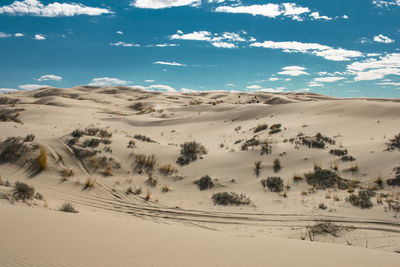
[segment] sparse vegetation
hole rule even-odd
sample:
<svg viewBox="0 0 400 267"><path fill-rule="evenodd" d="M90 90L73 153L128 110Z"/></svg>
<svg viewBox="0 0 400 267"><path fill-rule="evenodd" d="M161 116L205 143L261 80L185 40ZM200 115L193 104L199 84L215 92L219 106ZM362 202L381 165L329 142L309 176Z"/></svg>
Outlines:
<svg viewBox="0 0 400 267"><path fill-rule="evenodd" d="M165 185L165 186L162 187L162 192L165 193L169 192L170 190L170 188L169 187Z"/></svg>
<svg viewBox="0 0 400 267"><path fill-rule="evenodd" d="M274 134L281 132L281 124L273 124L270 128L269 134L271 135Z"/></svg>
<svg viewBox="0 0 400 267"><path fill-rule="evenodd" d="M47 154L45 149L43 148L45 147L41 147L40 150L40 154L38 159L38 163L41 170L45 170L46 169L48 164L47 161Z"/></svg>
<svg viewBox="0 0 400 267"><path fill-rule="evenodd" d="M95 185L95 180L90 178L88 178L84 184L83 189L83 190L92 189Z"/></svg>
<svg viewBox="0 0 400 267"><path fill-rule="evenodd" d="M344 155L346 156L342 156L341 159L342 161L346 162L350 161L354 161L357 159L350 155Z"/></svg>
<svg viewBox="0 0 400 267"><path fill-rule="evenodd" d="M389 179L387 180L387 184L391 186L400 186L400 166L396 167L393 170L395 174L395 177L391 179Z"/></svg>
<svg viewBox="0 0 400 267"><path fill-rule="evenodd" d="M34 141L35 137L35 135L31 134L29 134L25 137L24 142L30 142Z"/></svg>
<svg viewBox="0 0 400 267"><path fill-rule="evenodd" d="M127 149L128 148L134 148L136 144L134 140L130 140L128 143Z"/></svg>
<svg viewBox="0 0 400 267"><path fill-rule="evenodd" d="M135 164L134 170L135 172L140 174L143 172L147 173L151 173L153 172L156 165L156 160L155 155L145 156L147 155L142 154L139 154L135 155Z"/></svg>
<svg viewBox="0 0 400 267"><path fill-rule="evenodd" d="M153 187L157 186L158 182L158 179L154 178L152 174L153 173L149 173L148 178L145 182L145 184L151 187Z"/></svg>
<svg viewBox="0 0 400 267"><path fill-rule="evenodd" d="M279 192L283 191L283 180L279 177L269 177L266 179L261 180L261 183L264 188L268 188L271 192L275 192L279 193Z"/></svg>
<svg viewBox="0 0 400 267"><path fill-rule="evenodd" d="M34 196L35 191L34 187L28 185L28 184L22 182L18 182L18 180L15 184L13 189L12 192L14 199L19 200L24 200L22 201L31 200Z"/></svg>
<svg viewBox="0 0 400 267"><path fill-rule="evenodd" d="M304 178L300 176L296 175L293 176L293 180L296 184L297 183L301 182Z"/></svg>
<svg viewBox="0 0 400 267"><path fill-rule="evenodd" d="M279 159L277 157L273 162L273 168L275 173L279 172L281 169L281 164Z"/></svg>
<svg viewBox="0 0 400 267"><path fill-rule="evenodd" d="M265 130L268 129L268 125L266 124L260 124L254 129L254 133L257 133Z"/></svg>
<svg viewBox="0 0 400 267"><path fill-rule="evenodd" d="M200 157L205 154L207 154L207 151L203 145L195 141L191 141L189 142L185 142L185 143L181 145L181 150L177 160L177 164L181 165L181 166L190 164L191 162L195 161Z"/></svg>
<svg viewBox="0 0 400 267"><path fill-rule="evenodd" d="M38 146L34 144L35 145L29 145L25 143L21 137L10 137L3 141L0 145L0 163L16 163L20 161L20 159L24 157L29 152L38 149Z"/></svg>
<svg viewBox="0 0 400 267"><path fill-rule="evenodd" d="M262 165L261 161L256 161L254 164L254 172L257 178L258 177L259 177L261 170L261 163Z"/></svg>
<svg viewBox="0 0 400 267"><path fill-rule="evenodd" d="M141 141L146 142L153 143L157 143L149 137L148 137L144 135L137 134L132 137L134 138Z"/></svg>
<svg viewBox="0 0 400 267"><path fill-rule="evenodd" d="M345 172L351 172L353 174L357 174L359 171L359 167L356 165L354 165L349 168L342 170Z"/></svg>
<svg viewBox="0 0 400 267"><path fill-rule="evenodd" d="M351 228L350 227L340 226L328 221L323 221L319 222L316 222L316 224L308 227L308 231L310 239L312 242L315 238L315 236L324 235L330 235L336 237L338 237L340 232L344 230L351 230Z"/></svg>
<svg viewBox="0 0 400 267"><path fill-rule="evenodd" d="M71 203L67 202L66 202L64 203L63 203L61 207L60 206L59 211L73 213L78 213L79 211L75 209Z"/></svg>
<svg viewBox="0 0 400 267"><path fill-rule="evenodd" d="M161 166L158 169L159 173L165 176L169 176L178 172L178 169L172 165L170 164L165 164Z"/></svg>
<svg viewBox="0 0 400 267"><path fill-rule="evenodd" d="M299 133L297 137L299 141L295 143L297 144L304 145L309 147L310 148L315 148L322 149L326 148L326 144L335 145L336 141L328 137L324 136L320 133L318 133L314 136L313 137L309 136L305 136L303 133ZM290 139L291 143L295 141L295 139Z"/></svg>
<svg viewBox="0 0 400 267"><path fill-rule="evenodd" d="M348 181L338 176L336 173L326 169L317 168L313 171L315 172L306 173L305 176L306 180L308 184L317 188L318 189L322 189L331 188L337 185L339 189L346 189L348 186Z"/></svg>
<svg viewBox="0 0 400 267"><path fill-rule="evenodd" d="M360 207L361 209L370 208L374 205L370 199L371 197L375 196L375 192L374 192L371 190L361 190L358 192L358 196L354 194L350 195L348 198L348 202L354 206Z"/></svg>
<svg viewBox="0 0 400 267"><path fill-rule="evenodd" d="M242 205L249 205L251 202L250 198L243 194L239 194L234 192L220 192L212 195L212 199L214 203L214 205L222 205L224 206L233 205L237 206Z"/></svg>
<svg viewBox="0 0 400 267"><path fill-rule="evenodd" d="M194 184L196 184L200 191L201 191L213 188L214 187L214 183L212 181L211 177L209 175L205 175L198 180L194 181Z"/></svg>
<svg viewBox="0 0 400 267"><path fill-rule="evenodd" d="M346 149L332 149L330 150L330 154L332 154L338 156L344 156L348 154L348 150Z"/></svg>
<svg viewBox="0 0 400 267"><path fill-rule="evenodd" d="M396 150L396 149L400 151L400 133L396 135L391 139L390 139L388 143L386 143L387 148L385 149L388 151L392 151Z"/></svg>
<svg viewBox="0 0 400 267"><path fill-rule="evenodd" d="M248 150L248 148L253 147L260 145L260 141L256 139L254 137L250 139L245 141L242 145L241 148L241 150L246 151L244 150Z"/></svg>
<svg viewBox="0 0 400 267"><path fill-rule="evenodd" d="M327 207L324 203L320 203L319 205L319 209L326 210L327 208Z"/></svg>

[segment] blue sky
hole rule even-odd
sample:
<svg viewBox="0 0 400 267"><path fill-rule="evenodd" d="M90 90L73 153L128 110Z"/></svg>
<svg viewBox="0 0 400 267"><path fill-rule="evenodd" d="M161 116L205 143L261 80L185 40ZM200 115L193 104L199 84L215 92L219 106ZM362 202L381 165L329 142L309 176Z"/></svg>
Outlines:
<svg viewBox="0 0 400 267"><path fill-rule="evenodd" d="M81 85L117 85L136 86L151 90L188 92L202 90L286 92L293 91L308 91L335 96L400 97L400 0L375 1L369 0L340 0L332 1L310 0L283 1L189 0L163 0L77 1L0 0L0 92L35 89L41 86L50 86L66 88Z"/></svg>

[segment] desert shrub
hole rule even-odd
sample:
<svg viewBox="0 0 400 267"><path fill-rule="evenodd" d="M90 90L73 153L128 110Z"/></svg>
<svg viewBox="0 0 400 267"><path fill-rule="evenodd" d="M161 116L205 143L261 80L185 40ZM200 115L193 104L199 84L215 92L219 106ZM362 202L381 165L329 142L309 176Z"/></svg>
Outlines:
<svg viewBox="0 0 400 267"><path fill-rule="evenodd" d="M294 175L293 177L293 181L296 183L301 182L304 178L297 175Z"/></svg>
<svg viewBox="0 0 400 267"><path fill-rule="evenodd" d="M268 125L266 124L262 124L258 125L254 130L254 133L257 133L267 129L268 127Z"/></svg>
<svg viewBox="0 0 400 267"><path fill-rule="evenodd" d="M108 139L112 137L112 133L107 131L106 129L100 129L99 133L98 134L99 137L103 138Z"/></svg>
<svg viewBox="0 0 400 267"><path fill-rule="evenodd" d="M277 157L273 162L273 168L275 173L280 171L281 169L281 164L279 159Z"/></svg>
<svg viewBox="0 0 400 267"><path fill-rule="evenodd" d="M254 172L257 177L260 175L261 169L261 161L256 161L254 164Z"/></svg>
<svg viewBox="0 0 400 267"><path fill-rule="evenodd" d="M269 177L266 179L261 180L261 183L264 188L268 188L271 192L276 192L278 193L282 191L283 189L283 180L279 177Z"/></svg>
<svg viewBox="0 0 400 267"><path fill-rule="evenodd" d="M203 145L194 141L190 141L192 142L185 142L185 143L181 145L181 149L179 157L178 155L177 163L182 166L187 165L192 162L197 160L197 158L205 154L207 154L207 151Z"/></svg>
<svg viewBox="0 0 400 267"><path fill-rule="evenodd" d="M79 138L85 135L85 131L79 129L75 129L71 134L71 136L78 138Z"/></svg>
<svg viewBox="0 0 400 267"><path fill-rule="evenodd" d="M34 141L35 137L35 135L31 134L29 134L25 137L24 142L30 142Z"/></svg>
<svg viewBox="0 0 400 267"><path fill-rule="evenodd" d="M0 121L6 122L11 121L18 123L22 123L20 119L18 119L18 118L20 114L19 112L25 110L23 109L4 109L0 110Z"/></svg>
<svg viewBox="0 0 400 267"><path fill-rule="evenodd" d="M99 133L101 129L96 127L89 127L85 129L85 135L91 136L95 136Z"/></svg>
<svg viewBox="0 0 400 267"><path fill-rule="evenodd" d="M145 184L151 187L155 187L158 183L158 180L157 179L153 177L152 173L149 173L148 179L145 182Z"/></svg>
<svg viewBox="0 0 400 267"><path fill-rule="evenodd" d="M61 207L60 206L59 211L73 213L78 213L78 210L75 209L71 203L67 202L66 202L64 203L63 203Z"/></svg>
<svg viewBox="0 0 400 267"><path fill-rule="evenodd" d="M327 234L331 235L335 237L338 237L340 232L344 230L350 230L351 228L343 226L339 226L333 223L328 221L323 221L325 222L316 222L316 224L312 226L308 227L309 237L310 235L310 240L314 240L314 237L318 235L327 235Z"/></svg>
<svg viewBox="0 0 400 267"><path fill-rule="evenodd" d="M344 156L348 154L348 153L347 149L331 149L329 153L337 156Z"/></svg>
<svg viewBox="0 0 400 267"><path fill-rule="evenodd" d="M353 165L355 166L352 166L349 168L342 170L345 172L352 172L350 173L355 174L359 172L359 167L357 165Z"/></svg>
<svg viewBox="0 0 400 267"><path fill-rule="evenodd" d="M168 176L174 174L178 172L178 169L173 166L174 165L169 164L165 164L161 166L158 169L159 173L165 176Z"/></svg>
<svg viewBox="0 0 400 267"><path fill-rule="evenodd" d="M269 132L270 135L275 134L281 132L281 129L279 128L274 128L276 129L271 129Z"/></svg>
<svg viewBox="0 0 400 267"><path fill-rule="evenodd" d="M269 128L271 129L274 130L272 129L277 129L281 128L282 125L280 123L278 124L274 124Z"/></svg>
<svg viewBox="0 0 400 267"><path fill-rule="evenodd" d="M213 188L214 187L214 183L212 181L211 177L209 175L205 175L198 180L194 181L194 185L195 183L198 187L200 191L201 191Z"/></svg>
<svg viewBox="0 0 400 267"><path fill-rule="evenodd" d="M320 203L319 205L319 209L326 210L327 208L327 207L324 203Z"/></svg>
<svg viewBox="0 0 400 267"><path fill-rule="evenodd" d="M136 144L134 140L130 140L128 144L127 148L134 148Z"/></svg>
<svg viewBox="0 0 400 267"><path fill-rule="evenodd" d="M64 168L62 172L61 171L61 176L64 178L68 178L75 175L74 174L74 173L72 169L70 169Z"/></svg>
<svg viewBox="0 0 400 267"><path fill-rule="evenodd" d="M316 168L314 171L309 173L305 174L305 176L307 183L320 189L331 188L335 186L336 185L341 189L346 189L348 186L348 182L343 179L339 177L336 173L326 169Z"/></svg>
<svg viewBox="0 0 400 267"><path fill-rule="evenodd" d="M75 157L79 160L83 160L83 159L92 157L96 155L97 153L97 151L95 150L91 150L83 148L75 147L71 147L71 148L74 153Z"/></svg>
<svg viewBox="0 0 400 267"><path fill-rule="evenodd" d="M40 154L38 159L38 163L41 170L43 170L47 168L47 155L46 151L42 146L40 149Z"/></svg>
<svg viewBox="0 0 400 267"><path fill-rule="evenodd" d="M101 141L100 139L94 138L90 138L92 139L87 139L83 142L82 146L86 148L86 147L90 147L93 148L98 147Z"/></svg>
<svg viewBox="0 0 400 267"><path fill-rule="evenodd" d="M350 195L348 199L349 203L350 203L354 206L360 207L361 209L370 208L374 205L370 199L371 197L375 196L375 192L374 192L370 190L361 190L358 192L358 196L354 194Z"/></svg>
<svg viewBox="0 0 400 267"><path fill-rule="evenodd" d="M95 181L96 182L94 179L88 178L84 184L83 187L84 190L88 189L92 189L95 185Z"/></svg>
<svg viewBox="0 0 400 267"><path fill-rule="evenodd" d="M400 186L400 165L399 167L395 167L393 170L395 174L395 178L389 179L387 180L387 184L391 186Z"/></svg>
<svg viewBox="0 0 400 267"><path fill-rule="evenodd" d="M250 198L243 194L239 194L234 192L220 192L212 195L212 199L214 203L214 205L221 205L225 206L230 205L237 205L235 206L244 205L249 205L251 202Z"/></svg>
<svg viewBox="0 0 400 267"><path fill-rule="evenodd" d="M165 193L169 192L170 190L171 189L167 186L163 186L162 188L162 192Z"/></svg>
<svg viewBox="0 0 400 267"><path fill-rule="evenodd" d="M33 197L35 192L34 187L28 185L28 184L20 182L17 181L14 186L13 191L12 189L13 197L17 200L23 200L23 201L32 199Z"/></svg>
<svg viewBox="0 0 400 267"><path fill-rule="evenodd" d="M104 170L103 173L104 176L113 176L112 167L109 165L107 165Z"/></svg>
<svg viewBox="0 0 400 267"><path fill-rule="evenodd" d="M136 155L135 156L135 164L134 171L140 174L140 173L144 172L149 173L153 172L156 165L156 160L155 155L145 156L147 155L142 154L138 154Z"/></svg>
<svg viewBox="0 0 400 267"><path fill-rule="evenodd" d="M326 143L333 145L336 144L336 141L328 137L324 136L320 133L318 133L313 137L301 135L298 136L301 144L309 147L310 148L317 148L322 149L326 148Z"/></svg>
<svg viewBox="0 0 400 267"><path fill-rule="evenodd" d="M354 161L357 159L350 155L344 155L346 156L342 156L341 159L342 161L346 162L350 161Z"/></svg>
<svg viewBox="0 0 400 267"><path fill-rule="evenodd" d="M1 143L0 148L1 151L0 156L0 163L16 163L31 150L36 149L30 147L23 142L22 138L16 137L10 137Z"/></svg>
<svg viewBox="0 0 400 267"><path fill-rule="evenodd" d="M145 142L156 143L155 141L148 137L144 135L136 134L138 135L135 135L132 137L138 140Z"/></svg>
<svg viewBox="0 0 400 267"><path fill-rule="evenodd" d="M396 149L400 151L400 132L399 134L395 136L391 139L390 139L388 143L386 143L387 148L386 149L386 150L391 151L396 150Z"/></svg>
<svg viewBox="0 0 400 267"><path fill-rule="evenodd" d="M43 195L38 192L36 192L34 196L35 199L39 200L43 200L44 199Z"/></svg>
<svg viewBox="0 0 400 267"><path fill-rule="evenodd" d="M242 145L241 147L241 151L242 149L243 151L248 150L249 147L252 147L260 145L260 141L256 139L254 137L250 139L245 141Z"/></svg>
<svg viewBox="0 0 400 267"><path fill-rule="evenodd" d="M265 141L260 142L261 150L260 154L262 155L267 154L267 155L272 153L272 141L267 140L263 140Z"/></svg>

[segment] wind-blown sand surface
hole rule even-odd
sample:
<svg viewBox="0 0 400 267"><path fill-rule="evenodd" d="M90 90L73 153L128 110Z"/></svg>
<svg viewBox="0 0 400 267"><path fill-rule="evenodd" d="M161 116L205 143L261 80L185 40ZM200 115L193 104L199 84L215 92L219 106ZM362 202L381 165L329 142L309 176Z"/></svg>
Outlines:
<svg viewBox="0 0 400 267"><path fill-rule="evenodd" d="M400 132L400 99L340 99L309 93L287 93L283 94L206 92L188 94L152 92L128 87L84 87L66 89L48 88L2 95L0 99L0 185L0 266L197 266L375 266L383 263L387 266L398 266L400 248L399 187L388 186L386 181L395 177L394 167L400 166L400 150L386 151L387 143ZM337 175L346 186L323 188L311 185L305 175L323 169ZM187 165L179 165L180 145L188 141L196 141L208 151ZM231 206L214 205L212 195L219 192L235 192L251 199L249 205ZM17 181L32 185L44 198L17 202L12 196L13 184ZM349 203L348 198L362 190L370 191L372 207L362 209ZM154 170L138 172L137 161L141 154L155 157ZM268 177L281 177L283 185L281 192L272 192L260 182ZM334 234L313 232L313 226L322 222L330 222L339 229ZM194 182L208 174L214 186L201 191ZM58 212L59 206L68 201L78 210L78 214ZM347 150L347 155L354 157L354 161L343 161L340 156L329 153L331 149ZM20 137L12 154L4 154L11 137ZM316 140L324 144L324 148L309 148L302 140ZM170 163L175 173L165 174L157 169ZM46 153L47 163L40 167L40 153ZM280 160L281 169L275 171L273 165L275 158ZM261 161L259 175L254 170L256 161ZM135 135L149 137L147 141L138 140ZM243 150L247 140L255 145ZM34 140L24 140L28 134L34 134ZM261 155L263 145L268 147L268 153ZM104 131L90 132L90 128ZM85 188L88 179L92 184Z"/></svg>

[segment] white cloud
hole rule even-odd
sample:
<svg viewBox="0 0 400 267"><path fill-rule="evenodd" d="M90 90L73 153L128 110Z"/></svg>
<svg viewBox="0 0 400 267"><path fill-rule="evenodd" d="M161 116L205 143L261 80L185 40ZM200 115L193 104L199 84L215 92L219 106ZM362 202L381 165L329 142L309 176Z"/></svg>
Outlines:
<svg viewBox="0 0 400 267"><path fill-rule="evenodd" d="M211 32L205 31L196 31L192 33L184 34L182 31L178 30L177 33L171 36L170 39L190 40L203 41L211 41Z"/></svg>
<svg viewBox="0 0 400 267"><path fill-rule="evenodd" d="M400 75L400 53L394 53L390 54L387 54L384 56L379 57L379 59L373 58L360 62L354 62L346 67L349 73L355 75L354 80L358 81L365 80L372 80L381 79L388 75Z"/></svg>
<svg viewBox="0 0 400 267"><path fill-rule="evenodd" d="M400 0L382 1L384 0L376 0L372 1L373 4L378 7L383 7L396 6L400 6Z"/></svg>
<svg viewBox="0 0 400 267"><path fill-rule="evenodd" d="M304 88L296 90L293 92L309 92L310 90L310 88Z"/></svg>
<svg viewBox="0 0 400 267"><path fill-rule="evenodd" d="M333 19L327 16L320 16L319 12L313 12L310 14L310 18L311 17L316 20L331 20Z"/></svg>
<svg viewBox="0 0 400 267"><path fill-rule="evenodd" d="M284 91L286 89L282 87L278 88L263 88L259 90L256 91L271 93L279 93Z"/></svg>
<svg viewBox="0 0 400 267"><path fill-rule="evenodd" d="M396 86L400 86L400 82L380 82L382 83L377 83L377 85L384 85L387 86L385 85Z"/></svg>
<svg viewBox="0 0 400 267"><path fill-rule="evenodd" d="M181 88L180 92L181 91L183 93L191 93L196 92L196 90L185 88Z"/></svg>
<svg viewBox="0 0 400 267"><path fill-rule="evenodd" d="M349 18L348 15L343 15L342 19L343 18L344 19L348 19Z"/></svg>
<svg viewBox="0 0 400 267"><path fill-rule="evenodd" d="M152 85L148 87L147 88L147 89L154 90L160 90L170 92L176 92L176 89L168 85Z"/></svg>
<svg viewBox="0 0 400 267"><path fill-rule="evenodd" d="M347 78L341 77L335 77L331 76L333 77L328 77L314 78L315 83L316 82L323 83L330 83L335 82L346 79Z"/></svg>
<svg viewBox="0 0 400 267"><path fill-rule="evenodd" d="M155 82L155 80L145 80L146 83L150 83Z"/></svg>
<svg viewBox="0 0 400 267"><path fill-rule="evenodd" d="M381 34L380 34L376 36L374 36L373 40L376 42L390 44L388 43L392 43L396 42L392 39L388 37Z"/></svg>
<svg viewBox="0 0 400 267"><path fill-rule="evenodd" d="M201 4L201 0L135 0L130 3L130 5L138 8L153 9L159 9L175 7L184 6L197 6Z"/></svg>
<svg viewBox="0 0 400 267"><path fill-rule="evenodd" d="M37 79L39 81L46 81L50 80L57 81L61 81L62 79L62 77L61 76L53 75L44 75Z"/></svg>
<svg viewBox="0 0 400 267"><path fill-rule="evenodd" d="M308 86L311 87L324 87L324 85L320 83L312 81L308 83Z"/></svg>
<svg viewBox="0 0 400 267"><path fill-rule="evenodd" d="M14 36L18 38L18 37L22 37L25 35L21 33L15 33Z"/></svg>
<svg viewBox="0 0 400 267"><path fill-rule="evenodd" d="M294 76L306 75L310 74L304 71L305 69L304 67L296 66L286 66L288 67L283 67L281 72L278 72L278 74L283 75Z"/></svg>
<svg viewBox="0 0 400 267"><path fill-rule="evenodd" d="M249 85L251 86L247 86L246 89L251 89L251 90L255 89L259 89L263 88L259 85Z"/></svg>
<svg viewBox="0 0 400 267"><path fill-rule="evenodd" d="M169 62L161 61L157 61L152 64L155 64L163 65L176 66L187 66L186 64L182 64L177 62Z"/></svg>
<svg viewBox="0 0 400 267"><path fill-rule="evenodd" d="M0 32L0 38L6 38L11 37L11 34L6 33L2 32Z"/></svg>
<svg viewBox="0 0 400 267"><path fill-rule="evenodd" d="M117 78L102 77L100 78L93 78L91 83L89 83L89 85L94 86L103 86L120 85L126 85L130 83L129 81L121 80Z"/></svg>
<svg viewBox="0 0 400 267"><path fill-rule="evenodd" d="M37 40L45 40L46 38L46 36L41 34L37 34L33 37Z"/></svg>
<svg viewBox="0 0 400 267"><path fill-rule="evenodd" d="M111 46L115 46L128 47L140 47L140 45L138 44L131 43L127 43L120 41L121 42L111 43L110 44Z"/></svg>
<svg viewBox="0 0 400 267"><path fill-rule="evenodd" d="M37 16L46 17L69 16L84 15L95 16L112 13L110 10L102 8L90 7L77 3L70 3L72 4L55 2L47 5L42 4L41 1L35 0L25 0L23 1L16 1L9 5L4 6L0 7L0 14L17 15L22 15Z"/></svg>
<svg viewBox="0 0 400 267"><path fill-rule="evenodd" d="M117 31L116 33L120 35L121 35L125 34L121 31Z"/></svg>
<svg viewBox="0 0 400 267"><path fill-rule="evenodd" d="M235 44L224 42L213 42L212 45L219 48L236 48Z"/></svg>
<svg viewBox="0 0 400 267"><path fill-rule="evenodd" d="M229 83L225 85L227 86L231 86L232 87L237 86L235 84Z"/></svg>
<svg viewBox="0 0 400 267"><path fill-rule="evenodd" d="M272 81L277 81L281 79L274 77L272 77L267 80Z"/></svg>
<svg viewBox="0 0 400 267"><path fill-rule="evenodd" d="M179 46L178 44L170 43L163 43L161 44L149 45L146 47L174 47Z"/></svg>
<svg viewBox="0 0 400 267"><path fill-rule="evenodd" d="M17 89L5 88L0 88L0 93L8 93L17 92L18 90Z"/></svg>
<svg viewBox="0 0 400 267"><path fill-rule="evenodd" d="M381 56L381 54L379 53L368 53L367 55L368 57L372 57Z"/></svg>
<svg viewBox="0 0 400 267"><path fill-rule="evenodd" d="M286 52L291 53L295 53L297 52L302 53L313 54L317 56L322 57L328 60L337 61L348 61L352 58L358 57L362 57L363 55L361 52L353 50L348 50L340 48L336 49L329 46L323 45L316 43L305 43L294 41L279 42L271 41L266 41L262 42L256 42L249 45L252 47L259 47L273 49L280 49Z"/></svg>
<svg viewBox="0 0 400 267"><path fill-rule="evenodd" d="M25 84L23 85L19 85L19 88L25 90L34 90L46 87L51 87L47 85L33 84Z"/></svg>

